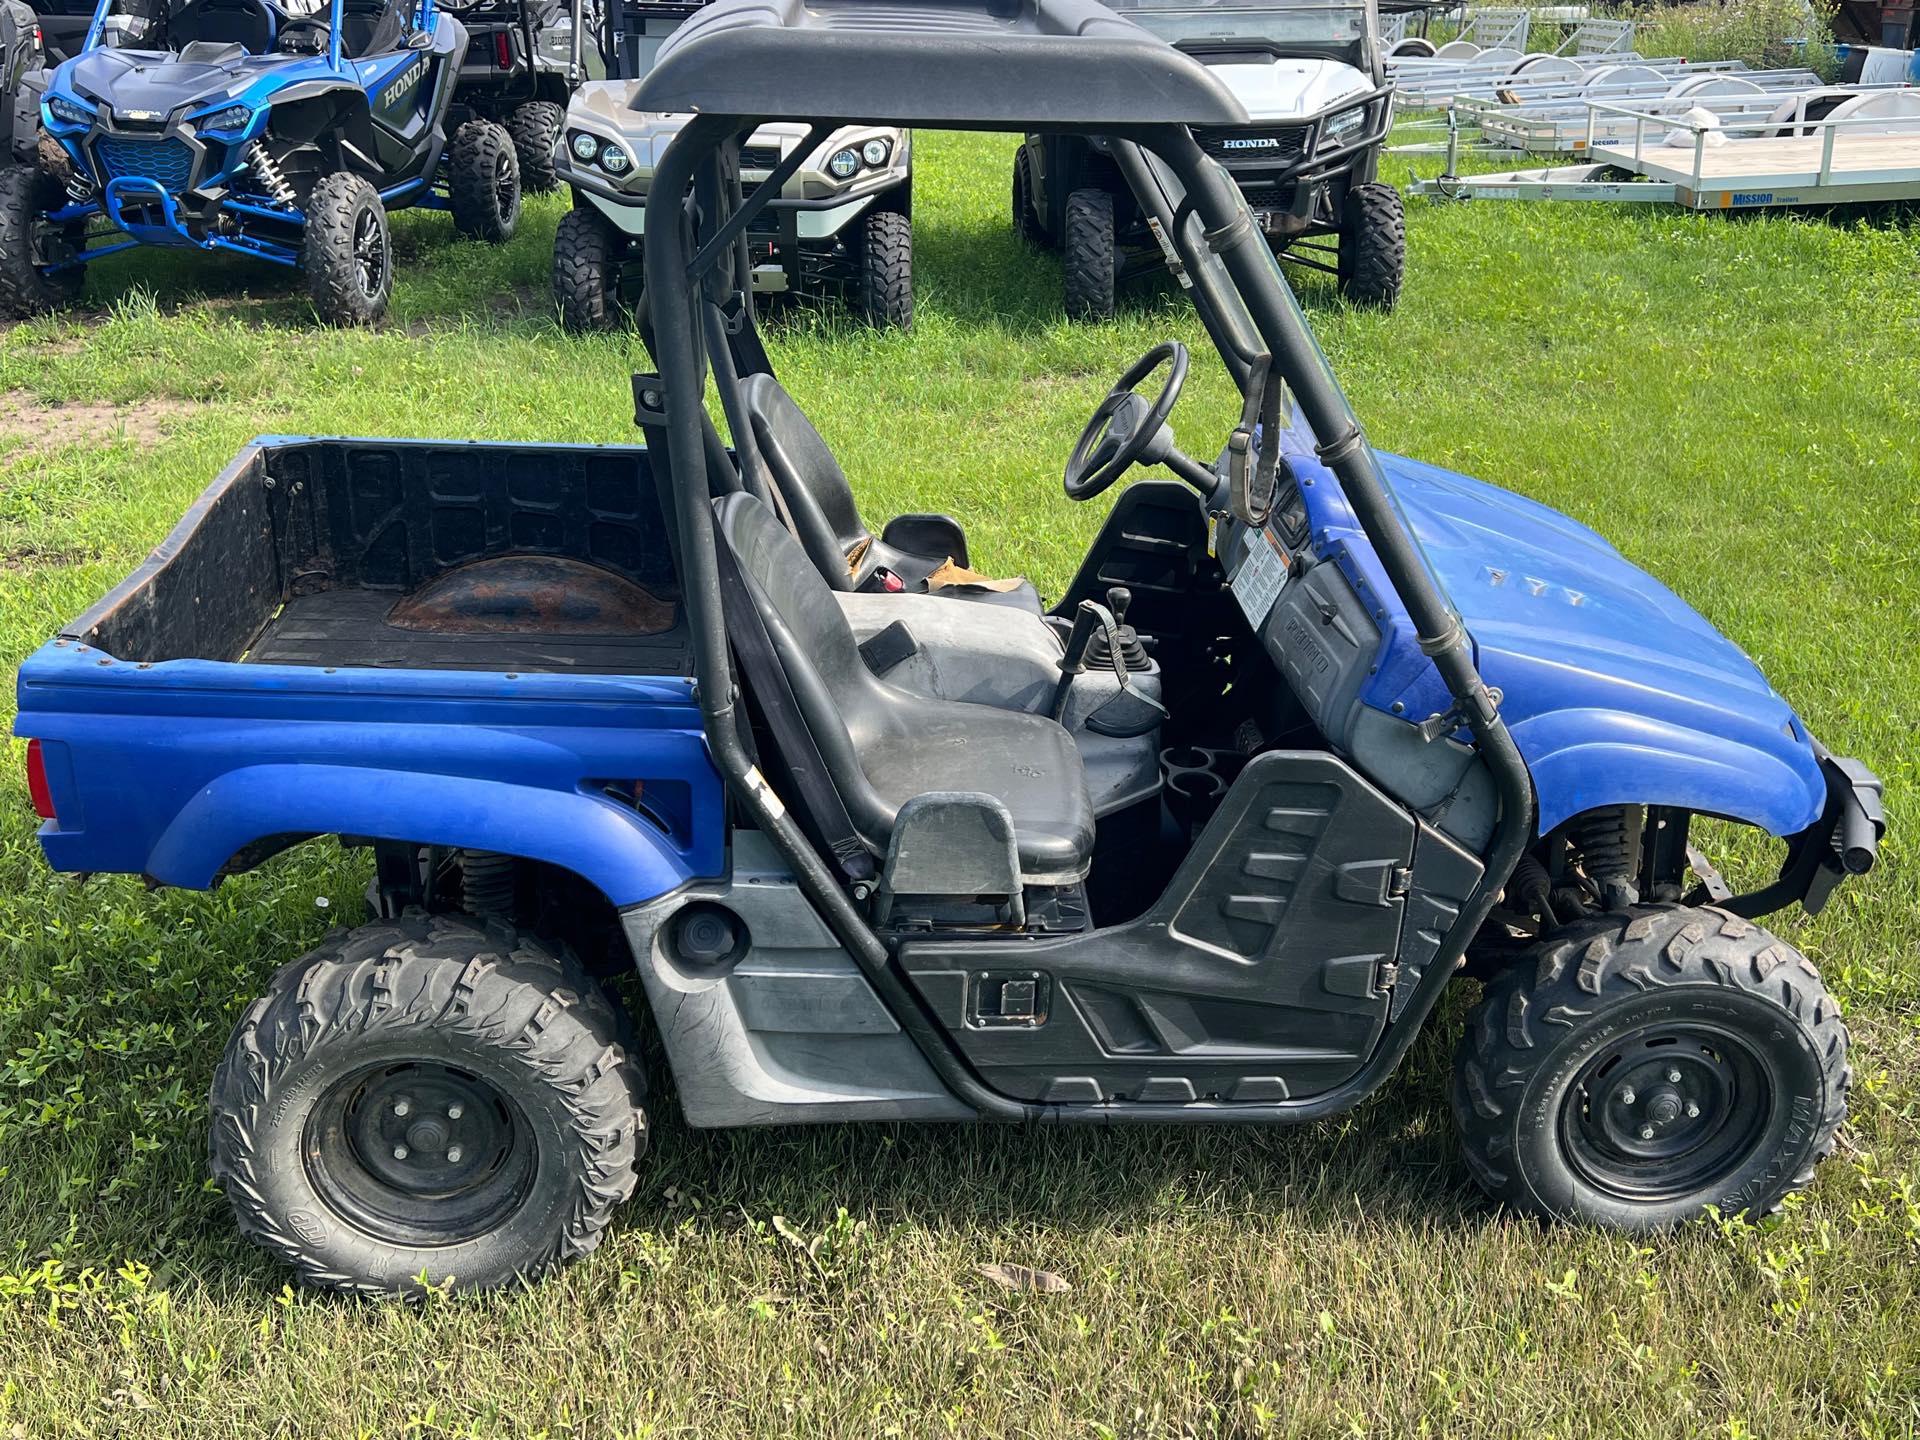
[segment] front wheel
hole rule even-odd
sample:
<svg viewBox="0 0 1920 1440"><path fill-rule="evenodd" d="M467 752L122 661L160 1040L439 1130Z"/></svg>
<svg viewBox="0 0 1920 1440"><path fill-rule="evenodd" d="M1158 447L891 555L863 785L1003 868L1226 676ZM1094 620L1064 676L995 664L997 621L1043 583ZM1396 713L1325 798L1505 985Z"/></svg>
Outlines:
<svg viewBox="0 0 1920 1440"><path fill-rule="evenodd" d="M545 101L531 101L518 106L509 118L507 127L516 153L522 192L534 194L548 193L558 188L561 182L555 163L555 149L564 125L564 109L556 103Z"/></svg>
<svg viewBox="0 0 1920 1440"><path fill-rule="evenodd" d="M621 281L627 242L609 221L591 206L581 206L563 216L556 231L552 273L552 289L564 329L575 333L613 330L622 320Z"/></svg>
<svg viewBox="0 0 1920 1440"><path fill-rule="evenodd" d="M449 203L457 233L497 244L512 238L521 208L520 173L513 141L504 128L490 121L472 120L458 127L449 150L447 176Z"/></svg>
<svg viewBox="0 0 1920 1440"><path fill-rule="evenodd" d="M1844 1119L1849 1078L1846 1030L1816 971L1798 952L1766 931L1723 910L1649 904L1575 923L1538 944L1530 956L1489 983L1457 1053L1452 1103L1470 1169L1489 1194L1524 1211L1630 1231L1657 1230L1698 1217L1711 1205L1725 1212L1762 1214L1809 1181Z"/></svg>
<svg viewBox="0 0 1920 1440"><path fill-rule="evenodd" d="M84 267L70 263L54 269L84 249L84 226L53 227L45 216L62 202L61 187L39 169L13 165L0 156L0 315L23 318L56 310L77 301L84 285Z"/></svg>
<svg viewBox="0 0 1920 1440"><path fill-rule="evenodd" d="M856 307L863 319L876 326L905 330L911 329L914 306L912 259L913 252L911 224L907 216L887 210L869 214L863 226Z"/></svg>
<svg viewBox="0 0 1920 1440"><path fill-rule="evenodd" d="M385 313L391 296L393 274L391 239L384 205L370 184L359 176L343 171L324 176L314 187L309 200L303 244L303 262L312 303L322 322L346 327L372 324Z"/></svg>
<svg viewBox="0 0 1920 1440"><path fill-rule="evenodd" d="M624 1047L618 1014L582 970L507 925L414 912L338 934L283 970L237 1025L212 1084L211 1164L244 1233L317 1287L364 1294L418 1293L424 1285L474 1289L502 1286L593 1250L616 1207L632 1192L646 1132L640 1073Z"/></svg>
<svg viewBox="0 0 1920 1440"><path fill-rule="evenodd" d="M1354 186L1346 196L1337 250L1338 289L1343 297L1356 306L1391 310L1396 302L1404 282L1406 251L1404 206L1398 191L1386 183L1375 181Z"/></svg>

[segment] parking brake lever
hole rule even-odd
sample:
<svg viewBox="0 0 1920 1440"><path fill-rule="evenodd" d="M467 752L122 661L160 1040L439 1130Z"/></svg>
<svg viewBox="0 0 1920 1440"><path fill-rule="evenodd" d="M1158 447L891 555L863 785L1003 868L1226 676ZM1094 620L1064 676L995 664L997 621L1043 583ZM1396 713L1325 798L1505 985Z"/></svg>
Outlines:
<svg viewBox="0 0 1920 1440"><path fill-rule="evenodd" d="M1111 611L1105 606L1091 600L1082 600L1076 609L1073 625L1059 664L1060 675L1050 709L1050 717L1059 723L1065 714L1074 678L1086 671L1086 657L1095 635L1102 629L1108 634L1110 645L1117 652L1117 625Z"/></svg>

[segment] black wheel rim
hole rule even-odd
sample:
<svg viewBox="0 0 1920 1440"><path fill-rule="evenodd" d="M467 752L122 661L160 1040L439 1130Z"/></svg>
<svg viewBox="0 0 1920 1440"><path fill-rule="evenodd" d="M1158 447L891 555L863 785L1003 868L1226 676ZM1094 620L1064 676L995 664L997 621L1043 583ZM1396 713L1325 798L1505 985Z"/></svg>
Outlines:
<svg viewBox="0 0 1920 1440"><path fill-rule="evenodd" d="M369 299L377 298L383 288L386 270L386 253L378 217L372 210L365 210L357 217L353 238L353 253L357 278L362 294Z"/></svg>
<svg viewBox="0 0 1920 1440"><path fill-rule="evenodd" d="M495 166L494 189L498 212L503 219L512 216L515 200L515 179L510 155L504 149L497 157Z"/></svg>
<svg viewBox="0 0 1920 1440"><path fill-rule="evenodd" d="M1584 1065L1565 1101L1561 1132L1567 1160L1589 1184L1624 1201L1655 1202L1698 1194L1738 1170L1766 1132L1775 1100L1769 1072L1746 1042L1726 1031L1691 1025L1655 1026L1615 1040Z"/></svg>
<svg viewBox="0 0 1920 1440"><path fill-rule="evenodd" d="M497 1229L524 1204L535 1170L538 1144L522 1112L488 1082L468 1071L432 1062L399 1062L365 1069L331 1087L309 1117L302 1140L306 1168L317 1193L341 1219L379 1240L412 1246L449 1246L471 1240Z"/></svg>

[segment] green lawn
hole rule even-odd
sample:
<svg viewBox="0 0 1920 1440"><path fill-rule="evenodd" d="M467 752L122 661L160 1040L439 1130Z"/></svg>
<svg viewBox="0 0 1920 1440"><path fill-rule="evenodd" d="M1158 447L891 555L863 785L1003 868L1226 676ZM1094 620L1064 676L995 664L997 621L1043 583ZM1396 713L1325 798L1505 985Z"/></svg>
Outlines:
<svg viewBox="0 0 1920 1440"><path fill-rule="evenodd" d="M1880 868L1814 921L1784 922L1847 1007L1855 1036L1855 1114L1812 1193L1765 1226L1706 1223L1651 1243L1541 1226L1492 1212L1455 1156L1445 1096L1456 1004L1382 1096L1345 1119L1291 1132L1051 1132L925 1127L693 1134L663 1096L639 1196L592 1260L529 1292L406 1307L299 1294L238 1236L204 1174L205 1088L230 1024L275 968L356 908L361 864L318 845L205 896L49 875L36 848L15 745L0 796L0 1437L196 1435L1553 1435L1898 1435L1920 1425L1920 871L1909 863L1920 724L1920 235L1907 227L1488 205L1414 210L1409 290L1396 315L1347 313L1318 278L1301 284L1321 337L1375 442L1519 489L1602 529L1744 645L1826 741L1887 778L1894 829ZM629 371L647 363L635 338L566 339L545 304L547 253L562 204L545 201L504 251L453 241L443 216L404 216L395 315L376 335L322 331L278 272L149 253L110 260L89 280L89 312L12 329L0 343L0 663L12 665L135 563L238 446L259 431L626 441ZM1140 295L1110 327L1065 324L1055 267L1018 249L1004 215L1010 142L925 135L919 160L919 328L906 338L803 315L776 328L775 363L844 458L871 516L924 507L966 516L986 569L1027 572L1057 594L1104 508L1066 503L1057 479L1071 440L1106 386L1137 353L1169 334L1206 345L1194 317L1167 293ZM1176 420L1193 452L1224 436L1233 399L1208 351ZM975 1271L991 1261L1044 1266L1072 1283L1065 1294L1006 1294Z"/></svg>

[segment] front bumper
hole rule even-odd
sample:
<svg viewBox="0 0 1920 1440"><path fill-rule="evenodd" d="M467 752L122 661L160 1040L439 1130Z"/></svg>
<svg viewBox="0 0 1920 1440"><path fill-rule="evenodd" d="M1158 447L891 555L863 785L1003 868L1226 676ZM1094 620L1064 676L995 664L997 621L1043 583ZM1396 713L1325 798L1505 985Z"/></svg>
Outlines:
<svg viewBox="0 0 1920 1440"><path fill-rule="evenodd" d="M1862 761L1830 754L1817 741L1813 744L1828 785L1827 802L1818 821L1788 839L1788 855L1776 880L1761 889L1738 895L1729 894L1711 873L1703 876L1706 883L1688 899L1690 903L1708 902L1747 918L1757 918L1798 902L1808 914L1818 914L1842 880L1866 874L1873 867L1886 827L1882 782Z"/></svg>
<svg viewBox="0 0 1920 1440"><path fill-rule="evenodd" d="M1385 141L1393 123L1394 87L1390 82L1360 97L1346 96L1334 110L1294 123L1247 126L1246 135L1286 136L1280 154L1264 155L1258 151L1241 152L1230 148L1237 136L1230 132L1196 132L1203 151L1222 165L1239 186L1263 232L1271 239L1290 239L1316 223L1337 223L1337 215L1321 214L1321 198L1331 181L1344 176L1369 159ZM1320 149L1322 128L1332 117L1364 104L1368 107L1368 123L1334 148Z"/></svg>
<svg viewBox="0 0 1920 1440"><path fill-rule="evenodd" d="M89 199L72 200L47 218L55 225L81 224L104 218L127 239L74 251L50 268L63 269L85 264L135 245L231 251L290 266L298 264L298 250L289 243L248 233L248 220L267 220L296 229L305 223L300 211L233 193L228 184L237 142L204 139L177 120L163 126L118 127L111 123L88 129L64 125L51 128L75 172L93 186Z"/></svg>
<svg viewBox="0 0 1920 1440"><path fill-rule="evenodd" d="M846 192L823 198L779 198L770 202L747 228L752 288L756 294L776 294L794 291L812 293L834 283L834 274L843 267L841 237L901 182L876 176L874 183L855 184ZM637 241L644 237L646 192L620 189L590 167L579 165L562 145L556 151L556 172L621 233Z"/></svg>

